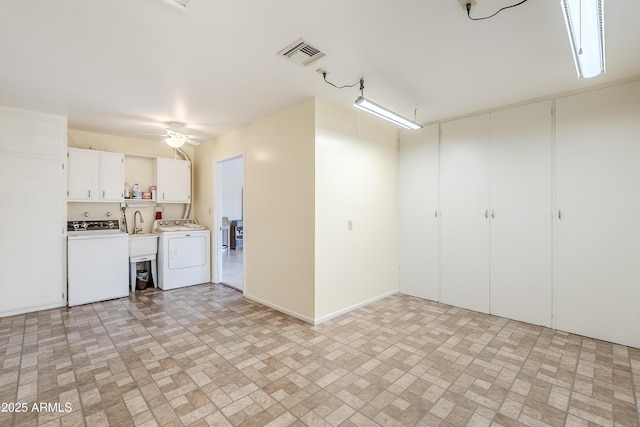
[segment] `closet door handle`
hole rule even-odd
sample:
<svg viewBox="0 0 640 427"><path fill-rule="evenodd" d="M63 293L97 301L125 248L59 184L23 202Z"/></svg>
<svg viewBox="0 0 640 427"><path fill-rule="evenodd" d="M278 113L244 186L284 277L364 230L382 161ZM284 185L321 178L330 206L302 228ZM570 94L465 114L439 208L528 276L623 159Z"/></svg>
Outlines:
<svg viewBox="0 0 640 427"><path fill-rule="evenodd" d="M489 218L489 210L486 210L485 213L485 218L489 219L487 218Z"/></svg>
<svg viewBox="0 0 640 427"><path fill-rule="evenodd" d="M105 198L105 193L106 193L104 189L103 192L102 197Z"/></svg>
<svg viewBox="0 0 640 427"><path fill-rule="evenodd" d="M495 217L495 212L493 209L491 212L491 218L494 219Z"/></svg>
<svg viewBox="0 0 640 427"><path fill-rule="evenodd" d="M562 212L560 209L558 212L558 219L561 220L562 220Z"/></svg>
<svg viewBox="0 0 640 427"><path fill-rule="evenodd" d="M438 216L438 212L439 211L435 210L435 218L439 217Z"/></svg>
<svg viewBox="0 0 640 427"><path fill-rule="evenodd" d="M91 190L88 190L88 198L91 198Z"/></svg>

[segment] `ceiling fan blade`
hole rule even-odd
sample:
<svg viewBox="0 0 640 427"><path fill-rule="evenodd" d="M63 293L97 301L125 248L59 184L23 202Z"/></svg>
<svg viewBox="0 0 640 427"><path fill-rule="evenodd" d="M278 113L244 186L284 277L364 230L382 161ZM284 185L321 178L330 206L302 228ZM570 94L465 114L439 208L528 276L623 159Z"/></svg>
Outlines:
<svg viewBox="0 0 640 427"><path fill-rule="evenodd" d="M191 140L190 138L186 140L186 143L191 144L189 145L197 146L201 145L201 143L192 139Z"/></svg>

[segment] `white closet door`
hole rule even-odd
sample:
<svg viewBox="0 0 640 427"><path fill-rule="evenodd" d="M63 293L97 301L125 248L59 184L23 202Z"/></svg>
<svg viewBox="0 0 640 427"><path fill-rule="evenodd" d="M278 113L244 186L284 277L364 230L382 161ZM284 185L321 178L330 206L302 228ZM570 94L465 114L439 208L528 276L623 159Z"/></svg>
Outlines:
<svg viewBox="0 0 640 427"><path fill-rule="evenodd" d="M438 207L438 152L439 126L435 124L424 128L419 131L402 132L400 136L399 163L400 248L400 291L406 294L439 302L439 256L437 211Z"/></svg>
<svg viewBox="0 0 640 427"><path fill-rule="evenodd" d="M490 164L490 118L488 114L484 114L441 124L440 167L440 196L442 216L440 219L442 302L465 308L489 313L490 225L489 214Z"/></svg>
<svg viewBox="0 0 640 427"><path fill-rule="evenodd" d="M640 141L640 82L628 84L561 98L556 102L557 206L562 218L556 220L555 283L556 328L640 348Z"/></svg>
<svg viewBox="0 0 640 427"><path fill-rule="evenodd" d="M0 288L2 295L0 302L0 315L9 315L64 305L66 289L65 276L65 238L61 220L65 174L62 168L63 159L41 158L20 153L0 152L0 175L5 178L10 185L0 186L0 197L6 207L0 227Z"/></svg>
<svg viewBox="0 0 640 427"><path fill-rule="evenodd" d="M67 123L64 117L0 107L0 181L0 199L2 203L2 218L0 228L0 316L9 315L63 306L66 302L66 171L63 167L65 163Z"/></svg>
<svg viewBox="0 0 640 427"><path fill-rule="evenodd" d="M552 109L550 100L491 113L491 313L497 315L540 325L551 326L552 225L552 160Z"/></svg>

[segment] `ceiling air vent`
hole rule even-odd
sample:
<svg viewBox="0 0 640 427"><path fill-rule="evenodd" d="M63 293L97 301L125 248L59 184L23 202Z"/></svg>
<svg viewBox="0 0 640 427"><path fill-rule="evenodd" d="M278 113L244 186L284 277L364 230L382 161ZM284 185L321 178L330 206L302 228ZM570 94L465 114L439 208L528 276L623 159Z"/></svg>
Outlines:
<svg viewBox="0 0 640 427"><path fill-rule="evenodd" d="M303 65L307 65L316 60L324 56L325 54L315 47L311 45L306 41L301 38L284 49L277 54L295 63Z"/></svg>

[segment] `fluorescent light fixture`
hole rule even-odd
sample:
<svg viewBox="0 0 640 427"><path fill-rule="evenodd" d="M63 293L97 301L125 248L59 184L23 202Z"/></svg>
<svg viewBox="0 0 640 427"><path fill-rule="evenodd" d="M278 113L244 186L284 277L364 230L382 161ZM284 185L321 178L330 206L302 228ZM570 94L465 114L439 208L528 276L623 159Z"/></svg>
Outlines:
<svg viewBox="0 0 640 427"><path fill-rule="evenodd" d="M414 129L414 130L422 128L421 125L402 116L361 96L360 96L354 101L354 106L362 110L389 121L406 129Z"/></svg>
<svg viewBox="0 0 640 427"><path fill-rule="evenodd" d="M190 0L162 0L166 3L176 8L184 11L189 1Z"/></svg>
<svg viewBox="0 0 640 427"><path fill-rule="evenodd" d="M603 0L561 0L561 4L577 71L579 78L593 78L605 72L605 59L603 13Z"/></svg>

